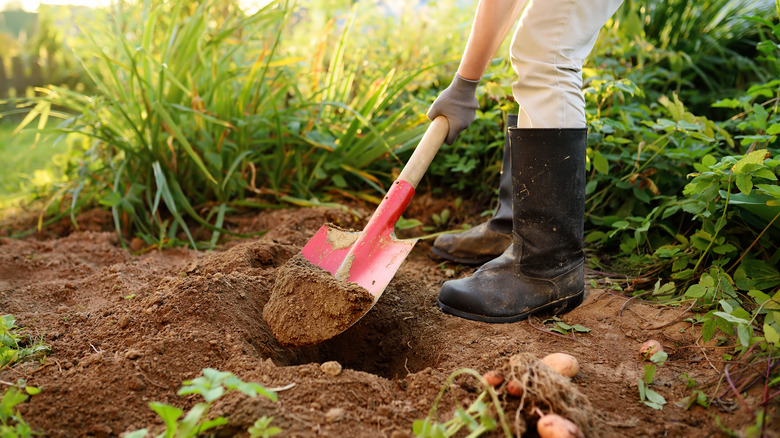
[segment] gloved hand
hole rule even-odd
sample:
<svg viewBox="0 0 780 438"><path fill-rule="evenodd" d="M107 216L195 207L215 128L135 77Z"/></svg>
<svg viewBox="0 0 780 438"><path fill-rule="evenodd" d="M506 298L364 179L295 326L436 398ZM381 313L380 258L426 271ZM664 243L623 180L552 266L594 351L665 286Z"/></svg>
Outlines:
<svg viewBox="0 0 780 438"><path fill-rule="evenodd" d="M444 142L450 145L453 144L460 132L467 128L474 120L479 106L476 97L476 90L480 80L471 80L462 78L460 75L456 74L450 85L439 95L431 106L427 113L428 118L432 120L438 116L443 115L447 117L449 124L449 132Z"/></svg>

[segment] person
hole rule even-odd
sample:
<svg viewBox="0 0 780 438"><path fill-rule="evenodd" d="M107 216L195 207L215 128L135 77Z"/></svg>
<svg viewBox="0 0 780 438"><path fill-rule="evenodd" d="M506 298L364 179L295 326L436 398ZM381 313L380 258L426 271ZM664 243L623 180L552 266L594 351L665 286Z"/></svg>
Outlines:
<svg viewBox="0 0 780 438"><path fill-rule="evenodd" d="M445 143L451 144L474 120L478 106L476 92L482 75L512 26L519 19L510 45L510 60L517 77L511 88L519 108L515 126L508 126L503 171L499 185L499 206L490 221L462 233L441 236L435 241L433 252L441 257L461 263L484 264L469 277L446 281L439 292L438 305L444 312L468 319L492 323L517 322L539 312L559 314L577 307L584 298L584 218L586 143L587 133L581 71L584 61L594 47L599 31L620 6L623 0L480 0L468 40L456 74L449 86L435 99L427 114L431 120L443 114L450 123Z"/></svg>

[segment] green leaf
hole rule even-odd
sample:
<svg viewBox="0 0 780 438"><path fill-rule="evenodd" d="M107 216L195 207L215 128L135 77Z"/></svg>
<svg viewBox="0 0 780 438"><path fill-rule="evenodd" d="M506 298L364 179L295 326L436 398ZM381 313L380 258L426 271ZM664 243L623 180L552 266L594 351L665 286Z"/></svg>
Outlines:
<svg viewBox="0 0 780 438"><path fill-rule="evenodd" d="M667 353L663 351L659 351L655 353L650 357L651 362L655 363L656 364L661 365L665 363L668 357Z"/></svg>
<svg viewBox="0 0 780 438"><path fill-rule="evenodd" d="M715 332L716 326L716 320L713 318L707 318L703 324L701 332L702 334L702 339L705 343L713 338Z"/></svg>
<svg viewBox="0 0 780 438"><path fill-rule="evenodd" d="M699 298L704 297L709 289L705 286L701 284L694 284L696 285L691 285L685 293L685 297L692 298Z"/></svg>
<svg viewBox="0 0 780 438"><path fill-rule="evenodd" d="M150 408L158 414L164 422L168 431L171 432L171 437L175 433L178 427L177 421L184 411L181 409L165 404L157 402L150 402L149 404Z"/></svg>
<svg viewBox="0 0 780 438"><path fill-rule="evenodd" d="M716 311L712 314L719 317L726 321L736 324L739 324L744 325L749 324L749 321L724 312L722 312Z"/></svg>
<svg viewBox="0 0 780 438"><path fill-rule="evenodd" d="M763 292L759 290L749 290L748 293L749 296L754 298L756 302L759 306L761 306L766 302L771 300L771 297Z"/></svg>
<svg viewBox="0 0 780 438"><path fill-rule="evenodd" d="M776 330L769 324L765 323L763 326L763 330L764 336L767 342L775 345L776 346L780 346L780 333Z"/></svg>
<svg viewBox="0 0 780 438"><path fill-rule="evenodd" d="M754 103L753 107L754 113L754 123L756 127L760 130L766 129L767 120L769 115L766 109L758 103Z"/></svg>
<svg viewBox="0 0 780 438"><path fill-rule="evenodd" d="M413 432L416 436L426 438L447 438L447 432L443 425L432 421L426 418L426 419L415 420L413 424Z"/></svg>
<svg viewBox="0 0 780 438"><path fill-rule="evenodd" d="M745 195L749 195L752 189L753 185L752 180L752 176L748 174L737 174L736 180L736 184L741 193Z"/></svg>
<svg viewBox="0 0 780 438"><path fill-rule="evenodd" d="M198 403L194 406L193 406L179 424L180 435L185 437L196 436L201 422L211 404L203 403Z"/></svg>
<svg viewBox="0 0 780 438"><path fill-rule="evenodd" d="M648 388L646 391L646 395L649 402L656 404L662 407L662 406L666 404L666 401L664 397L660 394L651 389Z"/></svg>
<svg viewBox="0 0 780 438"><path fill-rule="evenodd" d="M597 172L605 175L609 173L609 164L606 158L599 152L595 151L593 155L593 165Z"/></svg>
<svg viewBox="0 0 780 438"><path fill-rule="evenodd" d="M41 389L37 387L31 386L25 386L25 391L30 395L36 395L40 393L41 391Z"/></svg>
<svg viewBox="0 0 780 438"><path fill-rule="evenodd" d="M762 164L765 159L767 152L766 150L758 149L746 155L742 158L732 167L732 171L737 175L742 174L745 170L745 168L752 164L754 165L758 165Z"/></svg>
<svg viewBox="0 0 780 438"><path fill-rule="evenodd" d="M644 380L645 379L646 384L651 384L653 381L657 369L656 365L650 364L649 364L645 366Z"/></svg>

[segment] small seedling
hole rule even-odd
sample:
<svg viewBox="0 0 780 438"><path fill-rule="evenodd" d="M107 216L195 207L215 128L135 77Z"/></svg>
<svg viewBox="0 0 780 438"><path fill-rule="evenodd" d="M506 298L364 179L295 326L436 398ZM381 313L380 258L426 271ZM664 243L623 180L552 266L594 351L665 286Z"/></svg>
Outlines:
<svg viewBox="0 0 780 438"><path fill-rule="evenodd" d="M542 323L544 324L553 323L553 327L548 330L559 333L565 335L571 333L587 333L592 330L579 324L569 325L563 322L560 318L554 317L554 318L546 320Z"/></svg>
<svg viewBox="0 0 780 438"><path fill-rule="evenodd" d="M0 369L9 365L40 353L44 353L49 351L50 347L43 344L42 339L33 339L29 346L25 346L25 340L21 338L24 334L24 329L17 326L16 321L12 314L0 316Z"/></svg>
<svg viewBox="0 0 780 438"><path fill-rule="evenodd" d="M271 427L270 424L273 419L273 417L262 416L262 417L255 421L254 425L250 427L247 431L250 435L250 438L265 438L273 436L278 434L282 432L282 429L278 427Z"/></svg>
<svg viewBox="0 0 780 438"><path fill-rule="evenodd" d="M200 394L204 399L206 403L198 403L182 418L183 410L173 406L157 402L150 402L148 406L158 414L165 424L165 430L156 437L161 438L191 438L196 437L206 431L221 425L227 424L228 420L221 416L211 420L207 420L208 413L214 402L228 392L237 390L250 397L261 395L273 401L278 400L275 392L255 383L244 382L231 373L205 368L202 376L193 380L183 382L183 387L179 390L178 395ZM268 437L279 433L278 428L268 427L273 418L264 417L255 422L250 431L252 437ZM144 438L150 432L146 428L127 433L126 438Z"/></svg>
<svg viewBox="0 0 780 438"><path fill-rule="evenodd" d="M638 384L640 397L640 401L652 408L658 410L662 410L664 405L667 403L666 399L660 394L651 389L650 386L653 382L657 370L657 366L663 365L668 357L667 353L659 350L650 357L651 364L646 365L643 379L639 379Z"/></svg>
<svg viewBox="0 0 780 438"><path fill-rule="evenodd" d="M0 401L0 437L19 438L29 438L35 435L30 426L23 419L18 410L15 410L16 406L22 403L28 399L28 395L23 393L18 387L12 386L2 394ZM38 388L30 387L25 387L30 394L39 392Z"/></svg>

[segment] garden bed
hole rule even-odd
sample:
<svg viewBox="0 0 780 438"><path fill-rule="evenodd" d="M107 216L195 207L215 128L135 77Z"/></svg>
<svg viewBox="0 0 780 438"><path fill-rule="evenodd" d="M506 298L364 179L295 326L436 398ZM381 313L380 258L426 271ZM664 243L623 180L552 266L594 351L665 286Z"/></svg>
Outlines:
<svg viewBox="0 0 780 438"><path fill-rule="evenodd" d="M0 371L0 380L39 387L42 391L19 406L23 418L50 437L113 436L144 427L157 431L163 424L147 404L155 400L187 409L200 400L200 395L177 396L183 381L199 377L203 368L215 368L270 388L280 388L277 402L233 392L217 400L210 415L227 417L230 423L215 430L218 436L247 436L246 430L262 415L274 417L272 424L284 430L281 436L394 437L412 436L412 422L425 417L450 373L467 366L482 373L499 366L513 354L526 351L540 357L553 352L566 352L580 359L581 373L572 381L586 395L597 412L596 429L603 436L668 436L709 437L724 434L715 420L736 431L753 424L753 417L730 396L716 399L710 409L678 407L675 403L693 391L686 385L693 379L706 394L725 395L725 385L719 381L723 353L732 351L711 345L701 349L699 330L685 320L684 308L653 307L606 289L588 287L585 303L560 319L589 328L590 332L565 336L544 330L544 317L511 324L482 324L443 314L435 304L441 282L471 273L471 269L430 259L430 241L419 242L373 309L357 324L331 340L306 348L284 348L277 343L261 316L273 286L276 270L294 255L325 221L361 230L366 217L336 209L293 209L261 212L255 216L231 218L225 223L241 232L269 230L259 238L230 241L211 253L180 249L129 254L99 218L81 224L92 231L66 231L43 238L0 239L0 314L13 314L19 324L52 348L45 360L27 360ZM659 368L652 387L669 402L661 411L640 403L638 385L646 367L638 353L640 343L651 338L659 340L670 356ZM469 404L479 391L477 381L460 377L439 405L440 421L451 419L457 400ZM319 364L337 360L345 369L335 377L322 371ZM518 400L502 399L509 418L513 418ZM606 278L589 271L588 276L604 286ZM747 403L755 407L755 397L748 393Z"/></svg>

